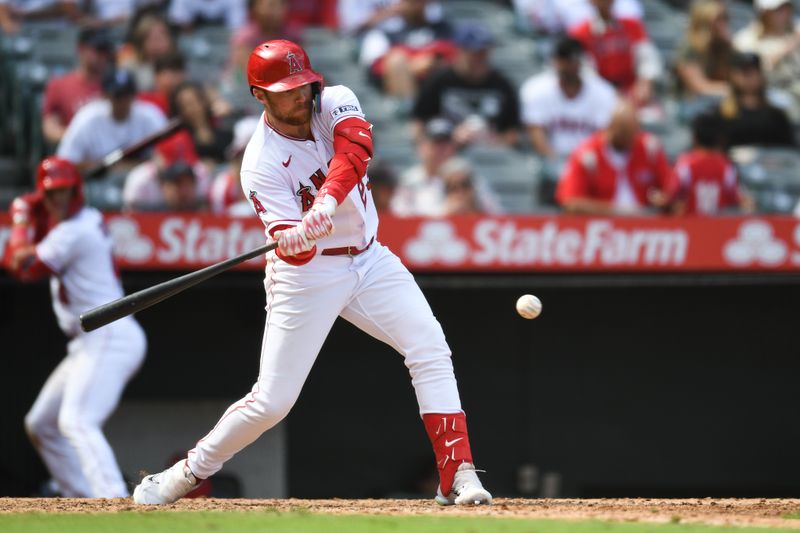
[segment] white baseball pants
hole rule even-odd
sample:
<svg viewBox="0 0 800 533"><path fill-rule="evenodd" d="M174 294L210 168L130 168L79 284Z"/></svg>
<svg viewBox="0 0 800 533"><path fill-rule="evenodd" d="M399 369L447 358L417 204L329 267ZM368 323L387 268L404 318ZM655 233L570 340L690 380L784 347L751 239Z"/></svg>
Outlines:
<svg viewBox="0 0 800 533"><path fill-rule="evenodd" d="M230 407L217 424L189 453L189 466L196 477L206 478L221 470L223 463L285 417L296 401L309 372L337 316L341 316L372 336L390 345L403 355L412 380L421 413L456 413L462 411L451 359L451 354L441 327L412 276L393 253L377 242L360 256L317 256L304 267L293 267L278 259L268 259L266 281L267 315L262 347L259 376L250 393Z"/></svg>
<svg viewBox="0 0 800 533"><path fill-rule="evenodd" d="M146 340L143 330L134 319L126 318L92 332L79 335L69 342L67 354L51 374L25 418L26 431L64 497L125 497L129 494L113 452L102 431L103 424L114 410L127 383L141 365L146 351Z"/></svg>

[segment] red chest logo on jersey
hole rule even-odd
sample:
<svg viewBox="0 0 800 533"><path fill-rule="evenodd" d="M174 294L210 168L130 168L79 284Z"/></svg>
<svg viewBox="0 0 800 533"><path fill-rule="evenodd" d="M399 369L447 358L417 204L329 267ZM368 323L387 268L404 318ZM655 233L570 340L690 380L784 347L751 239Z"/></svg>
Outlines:
<svg viewBox="0 0 800 533"><path fill-rule="evenodd" d="M257 215L261 215L262 213L266 213L266 209L263 206L260 201L257 197L257 193L251 190L249 193L249 198L253 205L255 211Z"/></svg>
<svg viewBox="0 0 800 533"><path fill-rule="evenodd" d="M316 195L311 190L311 186L305 185L300 181L299 187L295 194L300 198L300 206L303 213L309 210L313 204ZM308 178L311 182L316 190L318 192L324 183L326 176L321 169L317 169L314 174Z"/></svg>
<svg viewBox="0 0 800 533"><path fill-rule="evenodd" d="M295 54L291 52L288 52L286 58L289 65L289 75L301 72L304 70L302 63L298 60Z"/></svg>

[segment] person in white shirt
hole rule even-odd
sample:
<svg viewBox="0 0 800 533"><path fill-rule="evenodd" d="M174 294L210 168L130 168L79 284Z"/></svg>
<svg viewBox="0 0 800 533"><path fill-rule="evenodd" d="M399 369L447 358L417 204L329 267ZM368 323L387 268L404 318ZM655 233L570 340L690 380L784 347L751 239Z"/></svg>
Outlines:
<svg viewBox="0 0 800 533"><path fill-rule="evenodd" d="M0 0L0 33L16 33L25 21L53 21L65 24L77 20L79 16L79 4L77 0Z"/></svg>
<svg viewBox="0 0 800 533"><path fill-rule="evenodd" d="M526 25L532 29L543 33L554 34L566 32L573 27L594 16L594 8L590 0L513 0L514 8L518 18ZM630 18L641 20L643 16L643 9L639 0L615 0L612 8L615 16L619 18Z"/></svg>
<svg viewBox="0 0 800 533"><path fill-rule="evenodd" d="M189 28L200 23L223 23L230 29L237 29L245 24L247 16L247 0L171 0L168 12L168 20L173 24L183 28Z"/></svg>
<svg viewBox="0 0 800 533"><path fill-rule="evenodd" d="M545 158L560 162L564 161L583 140L596 131L607 126L617 101L616 91L610 84L582 64L583 46L575 39L564 37L555 46L552 62L553 69L533 76L521 86L520 95L522 120L527 128L530 142L536 152Z"/></svg>
<svg viewBox="0 0 800 533"><path fill-rule="evenodd" d="M81 178L76 167L67 160L49 156L41 162L37 170L36 191L15 199L11 206L12 232L6 252L6 267L19 281L28 282L49 276L53 309L60 328L69 339L66 356L52 372L25 418L25 429L53 478L58 492L65 497L115 498L128 496L128 490L111 448L103 434L102 427L115 408L127 383L137 371L145 356L147 338L139 325L131 315L87 334L80 329L79 318L82 313L123 296L123 290L112 258L112 242L99 211L84 205Z"/></svg>
<svg viewBox="0 0 800 533"><path fill-rule="evenodd" d="M98 163L112 151L128 147L165 126L168 121L159 108L149 102L135 101L136 85L132 74L125 70L116 70L108 73L103 82L104 98L90 103L81 108L70 123L57 149L57 155L74 163L80 168L84 169Z"/></svg>

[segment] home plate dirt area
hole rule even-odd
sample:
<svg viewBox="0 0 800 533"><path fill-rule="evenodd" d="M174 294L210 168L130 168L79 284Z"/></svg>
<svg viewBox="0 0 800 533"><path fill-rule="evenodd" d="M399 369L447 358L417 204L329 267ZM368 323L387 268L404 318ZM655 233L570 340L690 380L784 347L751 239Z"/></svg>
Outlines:
<svg viewBox="0 0 800 533"><path fill-rule="evenodd" d="M55 498L0 498L0 513L105 513L165 511L249 511L304 512L327 514L483 516L536 519L593 520L658 523L691 523L715 525L778 527L800 529L800 499L535 499L497 498L493 506L475 507L440 507L430 500L405 500L397 499L363 500L330 499L322 500L284 499L255 500L251 499L185 499L168 506L137 506L129 499L112 499L102 500Z"/></svg>

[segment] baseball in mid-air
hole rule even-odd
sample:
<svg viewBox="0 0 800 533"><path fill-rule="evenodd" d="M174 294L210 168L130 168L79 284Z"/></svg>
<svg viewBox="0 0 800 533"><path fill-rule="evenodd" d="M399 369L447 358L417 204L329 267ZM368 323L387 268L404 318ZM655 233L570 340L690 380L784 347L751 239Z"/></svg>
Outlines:
<svg viewBox="0 0 800 533"><path fill-rule="evenodd" d="M536 296L529 294L525 294L518 299L516 303L516 309L520 316L527 319L533 319L539 316L542 310L542 303Z"/></svg>

